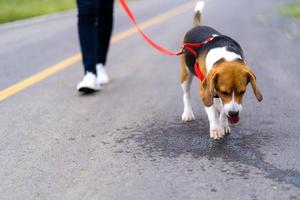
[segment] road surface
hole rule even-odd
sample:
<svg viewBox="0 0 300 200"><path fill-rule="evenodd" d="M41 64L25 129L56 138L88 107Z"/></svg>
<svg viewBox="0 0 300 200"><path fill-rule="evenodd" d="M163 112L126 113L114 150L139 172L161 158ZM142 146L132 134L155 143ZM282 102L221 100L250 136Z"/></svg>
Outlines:
<svg viewBox="0 0 300 200"><path fill-rule="evenodd" d="M79 95L75 89L76 85L82 78L82 65L79 61L67 68L7 98L0 102L0 199L7 200L31 199L54 200L123 200L212 199L253 200L268 199L273 200L300 199L300 78L299 58L300 52L300 22L279 16L276 9L286 0L252 0L209 0L206 5L203 17L203 23L214 27L239 41L245 52L247 62L257 75L258 84L264 96L263 102L258 104L249 86L246 96L240 124L233 127L231 135L221 141L214 141L209 138L207 116L197 96L197 83L193 85L193 104L197 121L188 124L181 122L182 104L182 95L179 83L179 58L164 56L150 48L137 33L111 44L109 57L108 71L113 81L100 92L92 95ZM79 52L75 11L41 19L4 25L0 25L0 90L7 88ZM144 0L129 2L141 23L186 4L190 4L190 9L148 26L145 31L161 44L169 49L178 50L180 45L180 39L192 25L193 9L191 1L181 0ZM119 5L116 5L114 35L122 34L132 26Z"/></svg>

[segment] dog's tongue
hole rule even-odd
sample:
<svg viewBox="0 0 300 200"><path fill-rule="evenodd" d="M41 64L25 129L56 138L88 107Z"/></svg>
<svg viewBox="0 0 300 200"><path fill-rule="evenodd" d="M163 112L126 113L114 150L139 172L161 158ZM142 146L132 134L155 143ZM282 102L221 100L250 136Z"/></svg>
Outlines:
<svg viewBox="0 0 300 200"><path fill-rule="evenodd" d="M235 124L239 122L239 116L235 117L228 117L228 119L231 124Z"/></svg>

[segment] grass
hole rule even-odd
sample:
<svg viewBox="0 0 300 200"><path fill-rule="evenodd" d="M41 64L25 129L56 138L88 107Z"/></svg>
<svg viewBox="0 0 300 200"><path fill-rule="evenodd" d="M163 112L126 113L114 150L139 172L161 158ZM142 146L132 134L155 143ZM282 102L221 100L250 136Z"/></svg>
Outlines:
<svg viewBox="0 0 300 200"><path fill-rule="evenodd" d="M16 20L28 18L41 15L63 11L72 9L76 7L76 3L75 0L0 0L0 23L10 22Z"/></svg>
<svg viewBox="0 0 300 200"><path fill-rule="evenodd" d="M300 2L298 3L290 3L285 5L280 8L280 13L286 16L294 18L300 18Z"/></svg>

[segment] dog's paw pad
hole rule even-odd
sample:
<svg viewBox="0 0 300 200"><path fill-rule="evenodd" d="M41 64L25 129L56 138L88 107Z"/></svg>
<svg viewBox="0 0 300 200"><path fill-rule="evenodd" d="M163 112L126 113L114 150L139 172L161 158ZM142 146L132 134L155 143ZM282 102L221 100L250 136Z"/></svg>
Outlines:
<svg viewBox="0 0 300 200"><path fill-rule="evenodd" d="M223 138L225 136L225 132L224 129L220 128L212 128L210 131L210 137L216 140Z"/></svg>
<svg viewBox="0 0 300 200"><path fill-rule="evenodd" d="M195 119L194 115L192 111L186 111L188 112L184 112L182 115L182 121L188 122L192 121L196 120Z"/></svg>

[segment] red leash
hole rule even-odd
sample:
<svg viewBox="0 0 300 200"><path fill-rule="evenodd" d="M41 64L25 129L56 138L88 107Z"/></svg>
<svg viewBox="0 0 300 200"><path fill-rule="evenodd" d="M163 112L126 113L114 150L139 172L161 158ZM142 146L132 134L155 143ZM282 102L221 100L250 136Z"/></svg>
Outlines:
<svg viewBox="0 0 300 200"><path fill-rule="evenodd" d="M128 6L126 2L126 0L119 0L126 13L129 17L133 23L136 27L138 31L149 44L157 50L167 55L174 56L178 56L184 54L186 50L193 54L196 58L197 56L197 51L193 49L196 48L198 48L211 41L218 36L213 36L209 38L203 42L199 43L185 43L183 46L182 50L179 52L173 52L162 47L155 42L148 36L144 33L138 24L135 17L132 12ZM205 77L203 73L201 71L199 67L197 62L196 61L194 68L195 72L200 80L203 81Z"/></svg>
<svg viewBox="0 0 300 200"><path fill-rule="evenodd" d="M139 32L148 43L153 47L159 51L165 54L172 56L177 56L182 54L183 52L181 51L176 53L169 50L163 48L155 42L149 37L144 33L138 24L135 18L135 17L132 12L128 6L126 2L126 0L120 0L120 2L126 13L134 24Z"/></svg>

